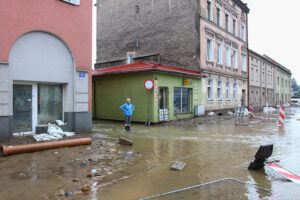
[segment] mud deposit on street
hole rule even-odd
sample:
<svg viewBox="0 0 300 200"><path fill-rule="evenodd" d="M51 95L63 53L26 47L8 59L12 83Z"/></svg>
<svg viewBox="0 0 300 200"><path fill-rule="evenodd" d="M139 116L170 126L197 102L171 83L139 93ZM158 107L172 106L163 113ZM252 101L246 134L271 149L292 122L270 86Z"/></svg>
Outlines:
<svg viewBox="0 0 300 200"><path fill-rule="evenodd" d="M258 147L263 144L274 144L273 154L269 160L280 160L279 164L294 173L300 176L300 132L300 108L288 108L285 128L278 126L278 113L255 113L255 119L243 121L243 125L235 126L234 119L229 116L219 116L180 121L147 127L141 124L132 125L132 131L127 135L121 122L94 121L92 134L79 135L75 137L92 137L93 141L92 146L85 146L57 149L40 152L0 157L0 195L1 199L71 199L130 200L137 199L227 177L238 179L249 184L231 181L220 182L191 190L156 199L246 199L254 200L268 197L274 194L281 194L282 199L299 199L300 193L300 185L285 180L266 167L257 171L248 171L248 166L253 159ZM117 145L117 137L127 137L133 141L133 147ZM187 163L182 171L174 171L169 169L176 160ZM84 185L88 187L86 192L80 191ZM70 192L72 196L66 197L65 192ZM253 186L258 186L267 190L263 191Z"/></svg>

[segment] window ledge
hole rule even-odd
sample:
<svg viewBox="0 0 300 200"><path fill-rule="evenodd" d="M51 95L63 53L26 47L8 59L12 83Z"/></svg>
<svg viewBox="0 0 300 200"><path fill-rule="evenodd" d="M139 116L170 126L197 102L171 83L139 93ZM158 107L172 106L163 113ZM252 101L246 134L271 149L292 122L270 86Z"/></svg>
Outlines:
<svg viewBox="0 0 300 200"><path fill-rule="evenodd" d="M193 114L193 112L183 112L181 113L174 113L174 115L180 115L189 114Z"/></svg>
<svg viewBox="0 0 300 200"><path fill-rule="evenodd" d="M214 62L210 60L206 60L206 64L214 65Z"/></svg>
<svg viewBox="0 0 300 200"><path fill-rule="evenodd" d="M215 102L212 100L207 100L208 105L209 104L213 104Z"/></svg>
<svg viewBox="0 0 300 200"><path fill-rule="evenodd" d="M222 68L223 68L224 65L220 63L216 63L218 64L215 66Z"/></svg>

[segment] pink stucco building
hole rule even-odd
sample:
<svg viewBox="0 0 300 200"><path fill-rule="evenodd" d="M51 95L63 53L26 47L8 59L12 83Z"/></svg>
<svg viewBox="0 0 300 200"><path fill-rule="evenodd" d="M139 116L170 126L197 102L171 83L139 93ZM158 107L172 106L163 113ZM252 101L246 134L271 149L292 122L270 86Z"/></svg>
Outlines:
<svg viewBox="0 0 300 200"><path fill-rule="evenodd" d="M201 7L200 28L200 41L202 53L200 55L200 67L204 73L208 76L207 80L202 82L202 102L206 107L207 110L219 110L233 108L243 104L248 105L248 52L247 21L249 10L246 4L239 0L201 0L200 3Z"/></svg>
<svg viewBox="0 0 300 200"><path fill-rule="evenodd" d="M67 1L61 0L47 0L43 1L39 0L2 0L0 10L0 48L0 126L2 127L0 131L0 138L8 138L14 133L34 133L37 126L53 122L58 119L67 122L66 130L75 131L87 131L91 130L91 100L92 34L92 0L86 0L82 1L78 0Z"/></svg>

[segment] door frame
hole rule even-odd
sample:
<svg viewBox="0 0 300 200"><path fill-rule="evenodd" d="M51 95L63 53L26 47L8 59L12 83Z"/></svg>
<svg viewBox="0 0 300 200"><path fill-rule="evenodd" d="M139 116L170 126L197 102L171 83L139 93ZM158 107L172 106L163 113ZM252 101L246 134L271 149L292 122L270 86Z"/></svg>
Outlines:
<svg viewBox="0 0 300 200"><path fill-rule="evenodd" d="M29 81L13 81L13 85L31 85L32 87L32 119L31 117L32 123L32 129L31 131L23 132L18 132L12 134L16 136L21 135L31 135L35 133L36 131L36 127L38 124L38 84L40 83ZM62 89L62 121L64 121L64 84L58 83L51 83L49 84L56 85L61 85ZM47 125L45 124L40 124L43 125ZM46 83L45 83L46 85L48 84Z"/></svg>
<svg viewBox="0 0 300 200"><path fill-rule="evenodd" d="M169 121L170 117L169 100L169 87L165 86L162 86L158 88L158 92L159 90L158 94L160 97L160 90L163 89L164 93L163 91L164 107L162 110L166 110L164 109L168 110L168 120L160 120L160 109L161 111L160 104L160 100L159 98L158 111L158 121L161 122Z"/></svg>
<svg viewBox="0 0 300 200"><path fill-rule="evenodd" d="M32 98L32 105L31 103L32 109L32 119L31 117L32 125L32 129L31 131L23 132L14 132L13 135L30 135L36 132L35 128L36 130L37 120L37 83L32 82L18 81L13 81L13 85L31 85L32 87L32 92L31 90Z"/></svg>

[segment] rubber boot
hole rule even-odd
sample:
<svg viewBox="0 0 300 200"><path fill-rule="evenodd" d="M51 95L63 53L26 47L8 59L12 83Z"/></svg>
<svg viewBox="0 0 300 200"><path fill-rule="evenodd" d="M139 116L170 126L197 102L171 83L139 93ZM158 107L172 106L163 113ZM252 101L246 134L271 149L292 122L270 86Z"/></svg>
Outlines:
<svg viewBox="0 0 300 200"><path fill-rule="evenodd" d="M128 131L128 126L125 126L125 131Z"/></svg>
<svg viewBox="0 0 300 200"><path fill-rule="evenodd" d="M131 129L130 131L130 126L128 126L128 130L130 133Z"/></svg>

